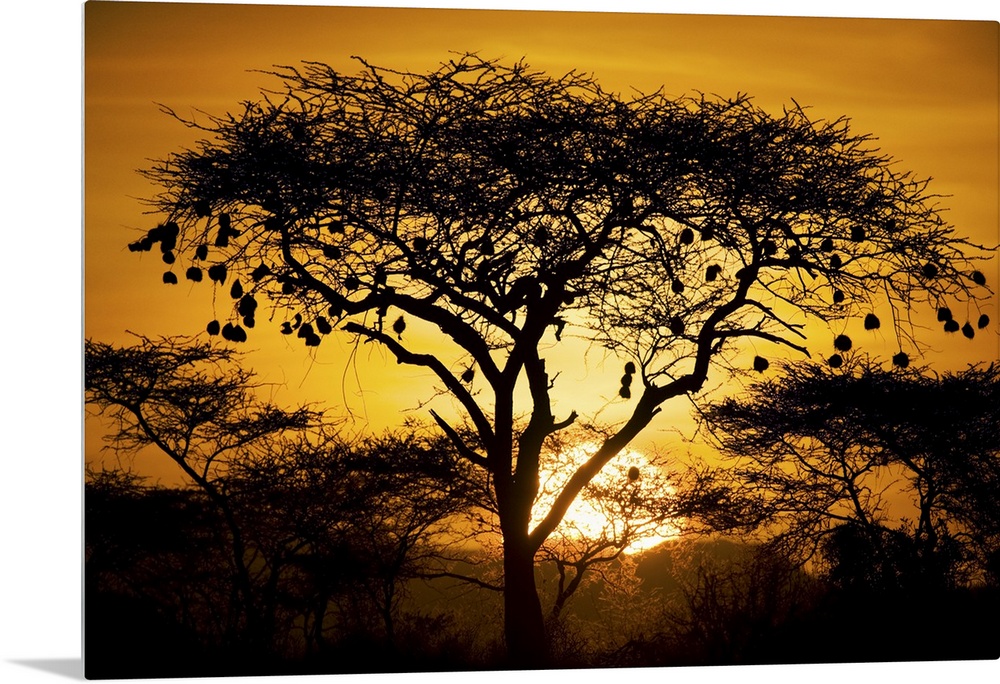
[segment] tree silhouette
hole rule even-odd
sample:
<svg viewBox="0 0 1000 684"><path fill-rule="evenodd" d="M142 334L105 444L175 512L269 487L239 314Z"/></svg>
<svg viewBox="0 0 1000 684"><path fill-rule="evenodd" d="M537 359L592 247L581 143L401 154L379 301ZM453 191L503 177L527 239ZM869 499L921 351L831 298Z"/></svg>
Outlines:
<svg viewBox="0 0 1000 684"><path fill-rule="evenodd" d="M234 466L255 452L267 452L281 436L315 427L322 415L306 407L288 411L261 400L254 393L260 388L251 372L240 367L236 350L182 340L140 338L135 346L119 347L87 340L85 347L84 381L86 403L113 422L108 444L120 453L136 453L152 445L176 463L188 481L202 491L224 520L234 588L239 598L232 621L240 638L252 649L269 649L273 630L273 600L259 589L269 581L260 581L260 573L277 573L275 565L254 568L254 549L245 534L244 523L225 481Z"/></svg>
<svg viewBox="0 0 1000 684"><path fill-rule="evenodd" d="M909 310L922 301L936 307L986 290L975 249L942 220L925 182L895 171L867 136L852 133L846 119L815 121L798 105L773 118L745 98L669 97L660 92L623 98L579 72L552 78L521 63L505 64L463 54L428 75L396 71L361 62L360 73L348 76L318 62L272 70L282 85L227 115L178 120L207 135L194 149L179 151L143 172L162 189L149 203L164 221L129 246L138 253L158 248L170 267L163 280L209 281L229 291L234 306L226 322L212 320L207 329L235 343L245 341L265 297L280 317L280 331L316 348L336 328L387 350L398 362L433 372L438 391L453 397L477 438L464 441L448 418L433 415L466 460L488 472L496 497L503 534L506 641L513 665L545 664L545 633L533 572L535 556L584 486L652 420L665 401L700 390L714 365L733 366L744 339L806 353L804 322L866 317L866 328L881 325L875 310L888 310L903 353L915 344ZM544 355L570 333L595 341L629 364L619 394L632 413L571 476L540 523L529 526L544 441L577 418L552 412L557 379L547 373ZM440 331L441 346L420 348L409 333L415 320ZM764 372L769 361L758 354L753 367Z"/></svg>
<svg viewBox="0 0 1000 684"><path fill-rule="evenodd" d="M997 553L1000 528L996 514L1000 485L1000 443L997 438L1000 368L996 364L938 376L916 367L886 369L864 357L850 357L839 370L815 364L789 364L780 376L751 386L745 396L730 398L707 407L702 414L715 444L734 463L735 475L764 496L770 523L780 530L778 539L798 548L800 558L819 548L832 562L831 575L838 584L900 589L926 584L974 583L989 579L989 559ZM894 524L891 497L902 482L913 513L909 525Z"/></svg>

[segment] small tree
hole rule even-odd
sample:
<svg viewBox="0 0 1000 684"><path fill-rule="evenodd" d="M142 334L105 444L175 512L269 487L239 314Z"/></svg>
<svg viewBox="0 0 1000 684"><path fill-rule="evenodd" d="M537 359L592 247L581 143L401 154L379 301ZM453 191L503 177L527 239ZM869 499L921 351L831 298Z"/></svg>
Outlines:
<svg viewBox="0 0 1000 684"><path fill-rule="evenodd" d="M730 458L738 477L761 493L779 537L807 557L819 547L833 564L832 573L839 584L863 584L889 589L934 579L940 584L958 571L955 545L960 543L978 568L974 575L982 578L998 542L997 498L1000 494L1000 445L996 433L1000 371L995 364L937 376L918 368L886 370L864 357L850 358L840 370L814 364L790 364L780 376L751 386L746 394L713 404L702 413L711 436L724 455ZM890 498L901 481L915 514L907 528L891 521L901 513L892 511Z"/></svg>
<svg viewBox="0 0 1000 684"><path fill-rule="evenodd" d="M899 171L844 119L814 122L798 105L772 117L743 97L670 99L660 92L626 98L605 91L590 77L574 72L558 77L465 54L428 74L403 73L362 63L361 73L349 77L317 62L274 70L282 85L232 114L182 122L208 135L195 149L179 151L145 172L163 191L150 202L164 222L130 245L138 253L158 246L170 268L163 281L208 279L230 291L234 305L228 320L208 325L233 343L245 340L265 295L283 317L281 331L314 348L336 327L357 339L381 345L401 363L431 371L438 391L452 397L477 435L464 441L450 421L434 416L466 460L485 470L495 491L503 537L506 640L513 663L524 667L545 663L543 616L534 581L534 556L593 477L654 419L664 402L702 389L712 366L737 363L741 339L806 353L803 315L825 322L865 316L867 328L881 325L874 309L888 307L901 346L915 343L904 311L921 303L971 297L986 282L973 263L979 254L940 217L926 183ZM576 413L554 416L555 379L546 371L545 349L572 333L596 341L626 363L620 394L632 413L571 476L537 526L530 523L545 439L575 422ZM420 349L408 333L418 320L440 331L442 346Z"/></svg>
<svg viewBox="0 0 1000 684"><path fill-rule="evenodd" d="M152 446L175 462L191 484L200 489L223 518L227 533L234 588L239 599L232 622L242 625L240 638L258 649L271 647L273 602L261 589L253 563L255 550L245 536L243 520L225 482L234 465L254 452L271 450L273 442L289 432L300 432L315 426L322 416L306 407L288 411L261 400L255 394L258 387L251 372L241 367L235 350L184 340L153 340L142 338L133 347L119 347L87 340L85 348L84 380L87 404L114 422L109 445L120 453L134 454Z"/></svg>

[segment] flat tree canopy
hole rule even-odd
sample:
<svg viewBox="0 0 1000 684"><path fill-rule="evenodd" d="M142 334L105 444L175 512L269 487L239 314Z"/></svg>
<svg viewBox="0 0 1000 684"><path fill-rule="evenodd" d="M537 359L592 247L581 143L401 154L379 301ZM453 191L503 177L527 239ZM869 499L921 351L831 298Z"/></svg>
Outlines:
<svg viewBox="0 0 1000 684"><path fill-rule="evenodd" d="M360 73L347 76L315 62L268 72L281 84L229 114L182 121L207 135L195 148L175 153L144 172L163 189L150 203L163 222L130 246L135 251L160 250L169 266L164 282L212 280L234 299L230 319L209 323L209 332L242 342L266 297L281 316L280 329L314 348L336 329L386 348L399 363L425 367L462 408L476 439L461 439L459 427L437 419L467 459L490 471L505 539L508 638L513 650L539 648L542 625L530 570L533 556L592 477L651 421L665 400L701 389L713 363L730 364L747 337L806 353L805 320L863 319L867 330L882 326L877 314L889 310L902 361L915 346L914 306L941 307L988 292L975 262L985 254L943 221L927 182L901 171L846 119L815 121L797 104L774 116L758 108L748 96L670 98L661 92L626 97L604 91L592 77L574 72L555 77L528 68L464 54L426 75L396 71L360 61ZM577 416L553 416L551 398L557 379L548 376L539 342L571 331L604 346L627 363L619 395L635 407L632 414L573 475L540 524L528 530L544 442ZM438 348L413 348L406 327L415 318L435 326L467 363L457 371ZM517 383L526 381L528 402L515 402ZM757 357L753 368L766 370L768 359Z"/></svg>

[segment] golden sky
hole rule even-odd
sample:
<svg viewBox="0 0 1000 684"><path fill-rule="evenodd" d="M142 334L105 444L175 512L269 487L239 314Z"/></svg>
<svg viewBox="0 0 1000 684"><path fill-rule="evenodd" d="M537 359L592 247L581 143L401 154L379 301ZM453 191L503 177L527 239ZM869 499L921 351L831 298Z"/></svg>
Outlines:
<svg viewBox="0 0 1000 684"><path fill-rule="evenodd" d="M162 286L158 254L129 254L125 244L157 223L139 200L155 191L135 170L195 141L193 133L157 110L159 102L185 115L200 110L220 115L274 82L251 70L315 59L354 73L353 54L379 65L415 71L432 70L453 52L476 52L485 57L525 61L557 75L573 69L593 74L606 90L656 90L679 96L699 91L724 96L746 93L774 114L793 101L812 108L814 118L851 117L855 131L874 134L880 148L919 176L934 178L933 190L945 196L946 218L972 239L991 245L998 244L998 24L994 21L899 20L679 15L639 13L409 9L298 6L165 4L90 1L84 5L85 154L85 337L105 342L128 343L130 331L151 336L198 333L213 316L209 285ZM347 344L324 344L313 359L278 333L276 325L258 325L247 345L252 363L267 381L282 383L278 403L318 401L339 415L347 406L355 415L352 430L396 425L425 395L398 395L391 388L424 384L427 375L403 369L374 352L353 366ZM619 363L593 354L582 363L582 346L554 361L574 370L566 383L591 387L595 398L585 407L556 402L557 417L574 409L594 413L616 394ZM996 325L972 341L931 331L923 338L933 349L923 360L943 369L1000 357ZM688 407L682 401L667 409L649 431L646 439L661 446L672 439L671 418L682 422ZM983 268L993 286L1000 282L999 259ZM894 340L876 340L875 353L896 352ZM99 430L88 423L86 449L90 456ZM1000 322L997 299L981 309Z"/></svg>

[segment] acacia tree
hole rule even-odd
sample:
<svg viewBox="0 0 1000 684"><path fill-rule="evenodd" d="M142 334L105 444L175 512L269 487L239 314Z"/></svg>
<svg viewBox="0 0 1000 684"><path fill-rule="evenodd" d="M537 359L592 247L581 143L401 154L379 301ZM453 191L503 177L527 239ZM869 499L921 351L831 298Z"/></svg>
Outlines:
<svg viewBox="0 0 1000 684"><path fill-rule="evenodd" d="M842 578L842 584L860 583L898 589L900 582L954 581L961 562L954 549L963 547L973 580L988 577L991 558L997 555L1000 527L996 513L1000 487L1000 445L996 433L1000 408L1000 365L974 366L960 372L933 375L925 368L885 369L867 357L854 356L838 369L809 363L789 364L780 376L752 385L744 396L728 398L707 407L702 414L712 442L732 461L734 474L764 497L769 522L780 531L774 541L787 544L807 558L818 548L833 562L832 576ZM891 522L901 517L890 500L901 483L914 514L907 526Z"/></svg>
<svg viewBox="0 0 1000 684"><path fill-rule="evenodd" d="M973 264L979 254L941 218L925 182L895 170L866 135L853 134L846 119L815 121L798 105L772 117L746 98L668 97L661 92L620 97L579 72L552 78L521 63L508 65L465 54L426 74L393 71L360 61L360 72L349 76L317 62L271 70L280 85L231 114L179 120L207 136L193 149L181 150L144 171L162 190L149 202L164 221L130 245L138 253L158 246L170 268L163 281L208 279L229 289L235 304L227 321L208 325L234 343L244 340L265 294L278 312L282 331L315 348L335 328L388 350L398 362L432 371L439 391L452 397L477 436L464 441L448 418L433 414L465 459L486 471L495 490L503 539L506 642L515 665L545 663L543 616L532 573L535 555L587 483L656 416L665 401L700 390L714 364L728 365L745 339L807 353L801 312L822 322L866 316L866 327L879 326L874 307L888 304L901 346L914 344L906 311L918 303L969 297L986 281ZM529 525L545 438L573 423L577 414L553 415L557 379L547 373L543 349L571 333L595 340L627 362L621 393L632 413L571 476L538 525ZM440 329L443 347L417 348L405 331L415 319Z"/></svg>
<svg viewBox="0 0 1000 684"><path fill-rule="evenodd" d="M85 347L84 382L86 404L112 422L108 445L121 454L135 454L151 446L176 463L187 481L205 494L212 507L220 513L227 535L227 560L230 564L236 601L230 620L234 632L253 648L270 648L273 633L274 597L261 588L272 583L280 570L274 563L257 564L258 545L247 537L246 524L226 481L235 466L255 453L268 452L282 437L316 428L323 416L307 407L285 410L255 396L260 386L250 371L240 366L236 350L188 340L140 338L135 346L121 347L87 340Z"/></svg>

